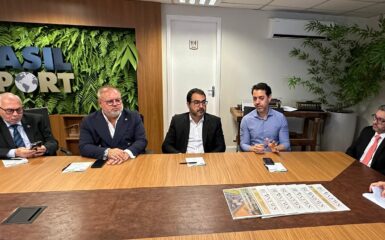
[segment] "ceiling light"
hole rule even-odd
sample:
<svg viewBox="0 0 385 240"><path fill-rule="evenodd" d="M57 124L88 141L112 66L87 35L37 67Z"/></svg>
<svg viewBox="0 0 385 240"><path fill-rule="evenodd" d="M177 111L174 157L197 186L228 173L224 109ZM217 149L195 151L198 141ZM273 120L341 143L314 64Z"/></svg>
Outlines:
<svg viewBox="0 0 385 240"><path fill-rule="evenodd" d="M173 0L174 3L186 4L187 3L191 5L199 5L197 4L204 6L210 5L211 6L215 5L217 0Z"/></svg>
<svg viewBox="0 0 385 240"><path fill-rule="evenodd" d="M209 5L212 5L210 6L215 5L216 1L217 0L210 0Z"/></svg>

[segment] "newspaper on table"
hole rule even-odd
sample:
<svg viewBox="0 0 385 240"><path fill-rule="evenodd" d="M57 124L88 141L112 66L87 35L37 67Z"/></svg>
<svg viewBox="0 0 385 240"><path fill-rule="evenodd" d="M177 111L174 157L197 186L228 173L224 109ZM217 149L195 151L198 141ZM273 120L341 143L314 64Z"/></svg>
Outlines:
<svg viewBox="0 0 385 240"><path fill-rule="evenodd" d="M312 184L308 185L304 184L291 184L289 185L265 185L241 188L227 189L223 190L225 197L233 219L238 219L258 217L264 218L302 214L325 212L349 211L350 209L337 198L321 184Z"/></svg>
<svg viewBox="0 0 385 240"><path fill-rule="evenodd" d="M254 200L251 192L246 188L240 188L236 189L225 189L223 190L229 209L233 219L237 219L250 218L257 217L262 215L261 211L258 205Z"/></svg>

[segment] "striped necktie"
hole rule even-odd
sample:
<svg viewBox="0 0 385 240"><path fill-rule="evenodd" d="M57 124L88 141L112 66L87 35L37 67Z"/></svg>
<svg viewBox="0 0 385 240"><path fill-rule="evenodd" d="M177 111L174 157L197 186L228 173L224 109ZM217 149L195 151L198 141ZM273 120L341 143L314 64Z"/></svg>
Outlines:
<svg viewBox="0 0 385 240"><path fill-rule="evenodd" d="M13 138L14 142L17 147L25 147L25 145L20 133L18 130L18 126L19 126L18 124L14 124L9 126L12 128L13 128Z"/></svg>

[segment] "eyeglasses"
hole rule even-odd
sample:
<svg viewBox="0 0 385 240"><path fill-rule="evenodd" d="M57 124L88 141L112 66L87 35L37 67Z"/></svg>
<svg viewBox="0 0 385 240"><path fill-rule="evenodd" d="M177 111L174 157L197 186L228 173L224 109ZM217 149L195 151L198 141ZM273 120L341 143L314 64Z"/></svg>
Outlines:
<svg viewBox="0 0 385 240"><path fill-rule="evenodd" d="M1 107L0 108L1 109L7 114L10 115L14 113L15 111L17 114L21 114L23 112L23 108L11 109L5 109Z"/></svg>
<svg viewBox="0 0 385 240"><path fill-rule="evenodd" d="M373 120L374 121L376 121L378 123L385 124L385 119L377 117L376 114L372 114Z"/></svg>
<svg viewBox="0 0 385 240"><path fill-rule="evenodd" d="M204 106L208 104L208 101L204 100L200 101L196 100L193 100L192 103L196 106L200 105L201 104Z"/></svg>
<svg viewBox="0 0 385 240"><path fill-rule="evenodd" d="M104 102L109 106L115 105L113 104L119 105L123 102L122 101L120 98L116 98L118 99L114 99L105 101Z"/></svg>

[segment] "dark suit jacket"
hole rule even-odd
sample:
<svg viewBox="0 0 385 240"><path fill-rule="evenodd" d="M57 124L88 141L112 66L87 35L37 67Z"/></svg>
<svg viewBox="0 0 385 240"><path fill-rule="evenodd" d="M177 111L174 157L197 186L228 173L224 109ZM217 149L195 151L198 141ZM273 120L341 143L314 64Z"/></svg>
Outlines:
<svg viewBox="0 0 385 240"><path fill-rule="evenodd" d="M374 136L375 132L372 127L373 126L369 126L367 127L366 127L361 131L360 135L356 141L347 149L346 153L356 159L359 160L364 152L372 137ZM371 168L375 169L383 174L385 174L385 141L384 139L378 147L373 157Z"/></svg>
<svg viewBox="0 0 385 240"><path fill-rule="evenodd" d="M80 128L80 132L79 147L81 156L99 159L102 159L104 155L104 151L108 148L119 148L123 150L128 149L136 156L144 152L147 145L144 126L140 116L137 112L133 112L129 110L124 109L116 125L115 137L111 138L107 123L101 111L94 112L85 118L82 122Z"/></svg>
<svg viewBox="0 0 385 240"><path fill-rule="evenodd" d="M186 153L187 149L190 127L189 112L177 115L172 118L170 126L168 132L162 145L162 149L163 153ZM209 114L205 113L204 118L202 132L202 136L203 142L204 152L224 152L226 148L220 118Z"/></svg>
<svg viewBox="0 0 385 240"><path fill-rule="evenodd" d="M47 152L43 155L56 155L56 151L58 147L57 141L53 137L49 127L49 124L41 115L29 113L24 113L21 122L30 142L42 141L44 146L47 148ZM6 158L6 154L10 151L9 150L17 148L14 143L13 139L7 126L4 122L2 118L0 118L0 158Z"/></svg>

